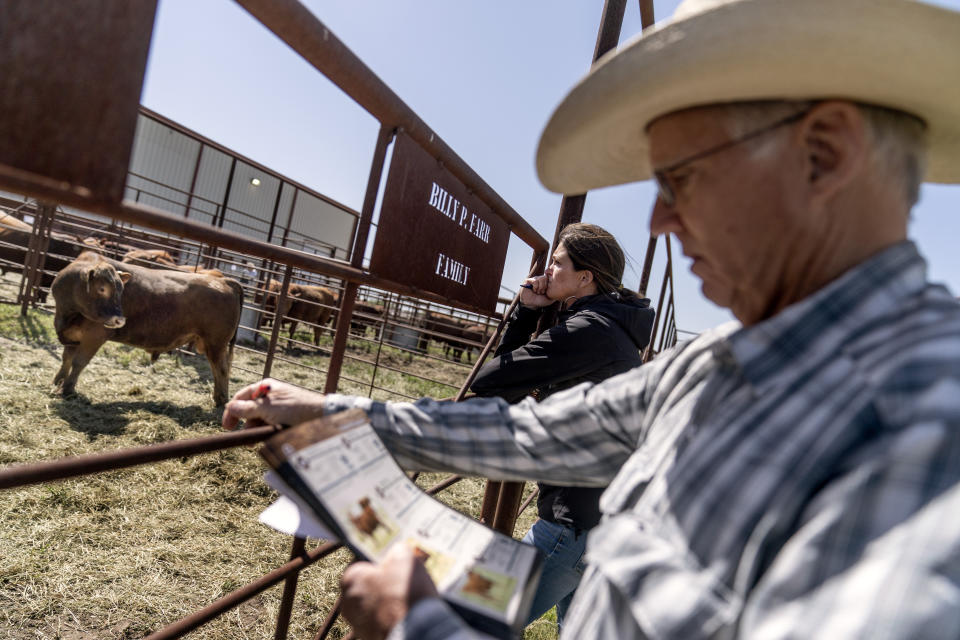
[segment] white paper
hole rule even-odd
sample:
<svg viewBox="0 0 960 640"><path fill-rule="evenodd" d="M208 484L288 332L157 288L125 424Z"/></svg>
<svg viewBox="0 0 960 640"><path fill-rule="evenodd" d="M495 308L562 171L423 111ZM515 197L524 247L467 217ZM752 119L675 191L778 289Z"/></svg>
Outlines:
<svg viewBox="0 0 960 640"><path fill-rule="evenodd" d="M338 538L333 534L307 510L303 509L287 496L281 495L279 499L266 508L258 518L260 522L282 533L303 538L316 538L334 542Z"/></svg>

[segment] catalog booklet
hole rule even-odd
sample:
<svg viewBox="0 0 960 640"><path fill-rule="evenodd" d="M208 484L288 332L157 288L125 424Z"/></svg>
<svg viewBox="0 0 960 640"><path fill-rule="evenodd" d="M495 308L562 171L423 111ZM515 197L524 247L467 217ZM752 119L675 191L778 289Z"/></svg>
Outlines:
<svg viewBox="0 0 960 640"><path fill-rule="evenodd" d="M434 499L414 484L397 464L374 431L365 412L355 409L290 427L267 440L259 452L284 483L292 500L311 509L320 521L362 559L378 562L394 544L407 544L421 558L442 597L474 628L500 638L519 637L526 620L540 574L540 556L535 548L493 530Z"/></svg>

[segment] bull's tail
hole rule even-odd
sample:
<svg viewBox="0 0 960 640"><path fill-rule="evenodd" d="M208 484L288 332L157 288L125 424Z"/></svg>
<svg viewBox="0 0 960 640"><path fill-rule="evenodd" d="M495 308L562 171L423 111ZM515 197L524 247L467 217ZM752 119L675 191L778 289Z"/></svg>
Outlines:
<svg viewBox="0 0 960 640"><path fill-rule="evenodd" d="M237 300L237 314L233 334L229 343L228 357L231 364L234 348L237 338L244 305L244 291L242 285L237 281L230 278L224 278L229 286L233 289Z"/></svg>

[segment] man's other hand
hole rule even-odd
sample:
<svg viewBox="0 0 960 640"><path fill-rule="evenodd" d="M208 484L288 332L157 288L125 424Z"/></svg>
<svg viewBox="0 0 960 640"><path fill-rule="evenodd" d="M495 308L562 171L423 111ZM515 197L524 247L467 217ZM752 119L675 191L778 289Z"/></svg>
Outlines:
<svg viewBox="0 0 960 640"><path fill-rule="evenodd" d="M344 617L352 626L358 637L364 640L380 640L386 637L394 626L404 619L407 613L414 604L424 598L438 597L438 593L423 564L405 544L396 544L378 565L359 561L347 568L341 579L343 601L342 610Z"/></svg>

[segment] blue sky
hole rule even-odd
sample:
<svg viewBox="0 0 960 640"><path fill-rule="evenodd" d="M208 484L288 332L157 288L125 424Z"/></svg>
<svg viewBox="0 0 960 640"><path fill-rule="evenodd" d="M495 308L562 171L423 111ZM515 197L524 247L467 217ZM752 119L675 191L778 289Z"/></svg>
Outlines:
<svg viewBox="0 0 960 640"><path fill-rule="evenodd" d="M553 108L590 66L603 0L458 0L389 1L385 0L306 0L304 4L549 241L553 233L561 197L542 188L535 175L534 158L538 137ZM142 101L147 107L355 209L360 209L379 123L230 0L160 0ZM930 262L932 278L960 292L960 250L958 246L960 187L925 185L909 233ZM613 231L633 259L623 283L636 288L648 237L647 224L655 192L650 182L599 190L589 193L583 219ZM696 332L730 319L729 313L705 300L674 242L678 328ZM503 284L514 289L526 272L531 251L521 242L511 241ZM628 2L621 42L640 32L638 2ZM655 16L660 20L672 14L678 0L655 0ZM663 254L661 247L648 294L658 294ZM943 0L936 3L960 11L960 0Z"/></svg>

